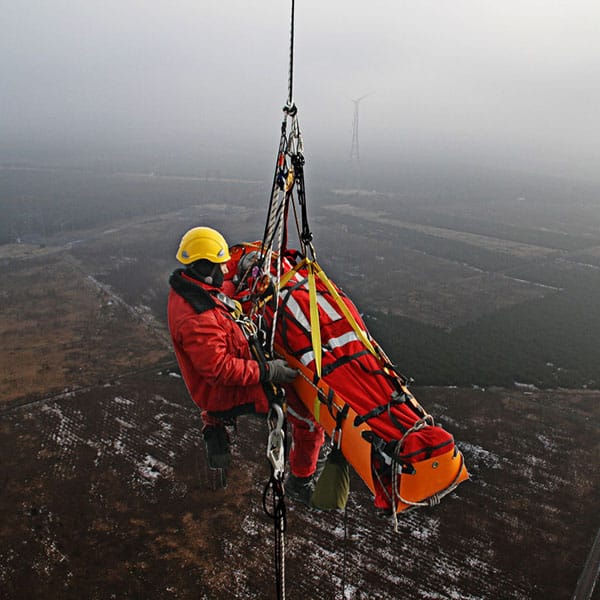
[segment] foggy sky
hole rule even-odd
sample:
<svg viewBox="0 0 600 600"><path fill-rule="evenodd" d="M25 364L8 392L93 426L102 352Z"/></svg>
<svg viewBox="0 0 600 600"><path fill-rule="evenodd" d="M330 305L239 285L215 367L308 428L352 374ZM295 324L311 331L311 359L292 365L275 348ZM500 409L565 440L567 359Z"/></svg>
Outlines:
<svg viewBox="0 0 600 600"><path fill-rule="evenodd" d="M600 160L600 4L595 0L435 0L296 0L296 25L294 91L307 151L315 161L321 156L347 157L350 153L354 98L369 94L360 104L360 159L428 157L600 180L596 167ZM290 0L19 0L0 0L0 160L6 162L42 145L76 149L83 146L181 153L198 149L246 156L273 154L278 140L281 109L287 98Z"/></svg>

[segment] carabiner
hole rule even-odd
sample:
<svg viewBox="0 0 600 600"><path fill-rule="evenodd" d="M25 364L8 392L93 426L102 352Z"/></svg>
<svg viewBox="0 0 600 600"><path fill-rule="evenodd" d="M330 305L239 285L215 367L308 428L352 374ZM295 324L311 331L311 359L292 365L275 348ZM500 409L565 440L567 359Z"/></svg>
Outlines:
<svg viewBox="0 0 600 600"><path fill-rule="evenodd" d="M272 421L272 412L276 412L276 424L271 430L269 434L267 446L267 457L271 464L273 469L273 476L278 479L283 478L285 467L285 461L284 440L285 434L283 430L284 418L283 410L281 406L277 404L272 404L268 417L270 425Z"/></svg>

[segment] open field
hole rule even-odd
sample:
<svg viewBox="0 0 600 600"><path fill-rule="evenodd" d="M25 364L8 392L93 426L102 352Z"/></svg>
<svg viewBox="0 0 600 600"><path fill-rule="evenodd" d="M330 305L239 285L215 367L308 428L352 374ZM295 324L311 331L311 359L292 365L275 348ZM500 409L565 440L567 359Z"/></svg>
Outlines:
<svg viewBox="0 0 600 600"><path fill-rule="evenodd" d="M262 420L241 417L235 438L234 459L227 489L214 489L214 475L207 469L200 439L199 416L179 378L151 369L93 388L5 410L0 414L0 475L4 483L0 499L0 586L7 600L41 597L105 599L114 598L274 598L272 522L262 512L261 495L269 474L265 457L266 427ZM600 459L600 395L596 392L558 392L527 394L520 391L416 388L412 391L444 427L453 432L473 477L435 508L402 514L396 534L390 520L376 517L366 486L353 476L347 514L311 512L288 502L286 580L289 599L429 599L465 598L531 600L563 600L571 598L598 527L600 473L594 467Z"/></svg>
<svg viewBox="0 0 600 600"><path fill-rule="evenodd" d="M470 223L468 233L439 227L447 215L435 213L422 220L435 222L435 232L411 221L379 217L391 209L377 210L377 202L390 202L371 198L372 209L327 204L313 212L312 224L318 260L327 273L349 294L377 332L381 332L388 353L421 384L510 385L515 381L546 387L597 387L600 383L597 367L600 362L600 314L593 300L600 292L600 269L593 264L599 248L599 237L593 234L591 221L585 235L557 234L555 230L497 224L495 238L491 222ZM0 268L6 275L1 287L0 332L4 344L2 398L16 398L43 391L93 383L124 363L140 369L169 352L165 316L168 276L176 265L174 256L180 235L192 225L207 224L221 230L231 242L262 238L264 213L250 206L214 202L190 205L168 212L111 221L98 228L59 232L43 239L43 243L0 246ZM131 342L116 348L110 342L115 321L110 315L121 310L128 314ZM165 342L159 352L145 350L148 327ZM158 182L158 192L166 183Z"/></svg>
<svg viewBox="0 0 600 600"><path fill-rule="evenodd" d="M347 204L329 205L325 208L341 215L350 216L369 221L374 224L383 224L394 228L411 230L425 234L446 239L465 243L491 251L528 259L547 256L553 252L553 248L515 242L510 240L481 235L454 229L438 227L407 221L393 217L389 211L373 210L373 208L359 207Z"/></svg>
<svg viewBox="0 0 600 600"><path fill-rule="evenodd" d="M137 310L124 304L117 295L87 274L68 253L26 253L22 257L0 268L2 280L0 319L0 343L3 349L0 355L0 403L24 397L62 391L66 388L79 388L104 382L125 371L138 369L171 358L164 333L160 343L156 343L155 319L141 309Z"/></svg>
<svg viewBox="0 0 600 600"><path fill-rule="evenodd" d="M169 275L175 266L174 256L180 236L193 223L208 219L219 227L229 218L232 208L236 213L237 229L229 228L240 237L254 222L256 239L262 235L252 209L216 204L155 216L115 222L111 226L48 237L45 244L17 244L0 246L0 272L2 276L0 314L0 340L3 350L0 354L0 402L87 386L110 380L119 373L143 369L147 366L173 360L166 324L165 309Z"/></svg>
<svg viewBox="0 0 600 600"><path fill-rule="evenodd" d="M288 598L430 598L561 600L571 597L599 525L600 397L598 390L558 389L569 372L576 388L590 381L598 388L597 247L597 226L589 220L585 235L560 234L480 221L450 232L448 213L434 213L417 226L412 219L370 221L370 213L340 215L325 207L314 211L312 223L320 265L347 291L386 340L384 347L407 376L419 368L419 384L438 379L440 387L414 386L417 398L455 437L473 477L436 508L405 514L395 535L388 521L376 519L366 488L355 477L347 515L312 513L291 505L288 516ZM268 472L264 457L265 427L260 420L240 419L229 488L214 491L213 475L205 466L197 413L175 371L165 325L167 281L180 235L192 225L207 224L223 231L230 242L262 238L264 213L247 203L193 201L197 188L217 182L143 178L143 192L152 191L152 214L128 216L129 205L119 208L119 219L109 218L115 198L101 226L58 231L28 245L0 246L0 335L1 351L0 476L0 589L6 598L175 598L266 597L272 589L271 522L263 516L260 498ZM160 210L160 197L171 183L182 186L171 210ZM472 389L482 374L494 385L501 375L509 388ZM465 363L463 389L446 387ZM137 197L139 182L129 175L125 180L131 197ZM526 384L551 381L544 391ZM496 230L494 245L482 242Z"/></svg>
<svg viewBox="0 0 600 600"><path fill-rule="evenodd" d="M517 279L445 256L433 255L404 243L401 234L374 228L362 219L341 225L333 238L326 237L322 243L325 268L336 280L343 282L343 287L364 312L383 312L444 328L451 328L502 308L516 305L526 301L542 297L554 291L551 287ZM352 241L346 247L334 242L344 236Z"/></svg>
<svg viewBox="0 0 600 600"><path fill-rule="evenodd" d="M479 229L488 231L488 236L466 232L452 219L455 229L430 226L393 218L391 209L336 204L323 207L329 220L336 220L350 242L345 251L325 238L325 246L334 255L334 267L337 273L336 258L342 265L354 259L354 269L349 272L341 272L338 278L343 281L351 296L370 310L384 312L449 329L502 309L562 292L566 286L560 278L546 276L546 272L561 271L567 279L575 270L580 283L590 280L595 283L600 277L600 270L592 265L581 265L582 261L593 263L600 247L600 232L582 237L560 233L560 243L571 250L559 248L553 231L520 228L519 235L499 222L493 232L490 223L479 224ZM536 244L512 241L514 237L533 240ZM572 278L567 282L571 285L576 282Z"/></svg>

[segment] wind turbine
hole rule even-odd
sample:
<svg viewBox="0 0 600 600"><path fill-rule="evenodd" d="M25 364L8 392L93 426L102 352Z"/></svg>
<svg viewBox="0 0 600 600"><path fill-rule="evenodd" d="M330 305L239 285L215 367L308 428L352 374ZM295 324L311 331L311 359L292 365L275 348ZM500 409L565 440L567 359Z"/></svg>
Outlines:
<svg viewBox="0 0 600 600"><path fill-rule="evenodd" d="M361 101L365 98L370 95L370 93L364 95L357 99L351 100L354 104L353 130L352 133L352 141L350 153L350 161L356 160L356 162L360 162L359 143L359 106Z"/></svg>

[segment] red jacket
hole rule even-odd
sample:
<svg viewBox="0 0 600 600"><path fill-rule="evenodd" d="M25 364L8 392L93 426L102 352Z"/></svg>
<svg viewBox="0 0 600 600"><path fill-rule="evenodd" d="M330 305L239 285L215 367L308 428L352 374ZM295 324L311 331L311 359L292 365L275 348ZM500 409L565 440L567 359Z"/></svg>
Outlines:
<svg viewBox="0 0 600 600"><path fill-rule="evenodd" d="M233 320L227 307L211 294L215 306L199 313L178 293L171 288L168 301L168 323L179 367L193 401L202 409L212 412L226 411L250 403L257 412L268 412L268 401L260 381L260 366L252 357L248 343L238 324ZM195 280L178 271L173 275L206 291L219 291L213 287Z"/></svg>

